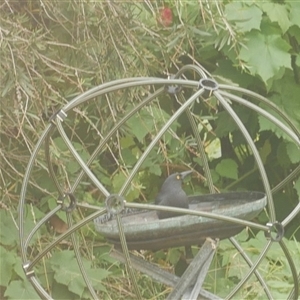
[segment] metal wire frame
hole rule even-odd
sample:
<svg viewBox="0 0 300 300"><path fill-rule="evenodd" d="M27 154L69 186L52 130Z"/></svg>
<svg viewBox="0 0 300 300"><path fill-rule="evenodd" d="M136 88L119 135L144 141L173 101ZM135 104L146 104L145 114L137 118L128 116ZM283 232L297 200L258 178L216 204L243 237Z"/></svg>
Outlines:
<svg viewBox="0 0 300 300"><path fill-rule="evenodd" d="M177 96L182 105L169 119L160 130L137 161L128 177L124 182L118 194L124 196L132 180L151 151L160 139L178 117L186 112L193 131L201 158L210 193L215 193L207 158L197 129L197 125L191 113L191 108L200 96L214 95L239 127L253 154L261 176L268 203L267 207L270 218L270 223L263 225L252 222L206 212L197 212L188 210L125 202L124 206L130 208L140 208L152 210L166 210L222 220L258 229L268 234L270 238L265 245L256 261L252 262L237 241L232 237L230 241L240 253L249 266L249 271L225 299L230 299L250 277L254 273L263 287L268 298L272 300L272 295L263 278L258 272L257 267L265 256L272 243L276 242L271 233L276 222L276 214L273 201L273 194L298 175L300 171L300 165L295 169L272 190L271 190L266 172L258 152L247 130L231 106L230 101L235 102L248 108L263 116L272 122L288 135L295 144L300 148L300 133L287 116L266 98L240 87L219 84L207 76L205 71L199 67L192 65L186 65L173 77L168 79L152 78L132 78L117 80L100 85L76 97L62 108L53 118L42 134L33 151L26 170L20 195L19 216L19 233L23 268L30 281L42 299L51 299L50 295L42 287L35 275L34 268L37 263L61 241L67 237L71 236L77 261L82 275L93 298L99 299L90 281L83 266L78 243L74 235L78 229L103 214L107 212L107 208L103 208L77 202L72 204L79 207L91 209L95 212L74 225L71 216L73 207L66 205L65 199L74 193L85 174L106 197L111 194L88 168L108 142L117 132L134 114L153 101L160 95L166 92L166 87L175 86L196 90L192 96L186 100L179 92ZM79 105L83 104L96 97L106 95L112 92L148 85L154 86L158 89L147 97L120 120L101 141L88 160L84 162L72 144L65 131L62 124L68 112ZM56 186L60 196L56 208L51 211L39 221L26 237L24 230L24 211L26 200L26 194L30 176L38 154L44 143L45 147L45 154L50 175ZM82 170L67 194L56 178L50 158L50 137L57 130ZM28 249L30 241L44 223L60 209L66 212L69 229L41 251L32 261L28 261ZM118 227L123 250L137 296L141 299L126 244L126 238L121 218L117 216ZM291 271L294 283L294 287L290 294L288 299L297 299L299 294L299 280L293 260L283 241L279 239L279 243L287 258ZM267 106L282 118L284 122L280 121L271 114L251 102L233 94L230 92L238 92ZM289 215L280 223L284 228L300 212L300 202ZM186 71L195 71L201 79L200 81L181 79Z"/></svg>

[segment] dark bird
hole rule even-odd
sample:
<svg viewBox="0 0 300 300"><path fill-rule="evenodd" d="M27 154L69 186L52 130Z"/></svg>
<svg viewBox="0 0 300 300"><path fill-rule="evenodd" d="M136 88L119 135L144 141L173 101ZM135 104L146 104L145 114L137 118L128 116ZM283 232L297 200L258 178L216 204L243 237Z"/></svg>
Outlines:
<svg viewBox="0 0 300 300"><path fill-rule="evenodd" d="M155 204L159 205L175 207L184 208L189 208L188 198L185 192L182 188L182 183L184 178L193 171L186 171L184 172L171 174L165 181L162 186L155 200ZM161 211L157 211L158 218L161 219L173 217L179 215L173 212Z"/></svg>

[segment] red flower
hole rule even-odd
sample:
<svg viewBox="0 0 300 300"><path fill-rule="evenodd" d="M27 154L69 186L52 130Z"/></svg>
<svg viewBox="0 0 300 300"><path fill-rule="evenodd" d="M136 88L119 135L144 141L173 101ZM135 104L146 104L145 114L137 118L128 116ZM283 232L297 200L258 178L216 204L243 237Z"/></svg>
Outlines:
<svg viewBox="0 0 300 300"><path fill-rule="evenodd" d="M158 18L159 23L165 27L167 27L171 25L173 20L173 15L172 11L169 7L165 7L161 9L159 13L159 20Z"/></svg>

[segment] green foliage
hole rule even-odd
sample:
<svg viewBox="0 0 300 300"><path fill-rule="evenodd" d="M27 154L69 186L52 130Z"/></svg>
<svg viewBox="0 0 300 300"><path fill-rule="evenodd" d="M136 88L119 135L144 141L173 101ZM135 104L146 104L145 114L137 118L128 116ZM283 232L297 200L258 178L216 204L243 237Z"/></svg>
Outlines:
<svg viewBox="0 0 300 300"><path fill-rule="evenodd" d="M211 266L208 276L205 282L206 288L219 295L225 297L243 277L250 268L240 254L229 241L221 241L218 251ZM274 242L266 255L259 265L258 270L264 279L271 292L273 297L279 299L286 299L293 285L290 266L279 244ZM236 238L245 252L252 261L256 261L260 254L260 250L264 248L266 244L266 240L264 234L260 233L253 238L249 239L246 231L242 231ZM265 299L266 295L263 289L260 285L255 275L252 275L240 291L235 295L234 299ZM300 263L300 252L299 244L294 240L288 240L284 239L288 249L293 258L296 269L299 269ZM222 280L215 279L223 276Z"/></svg>
<svg viewBox="0 0 300 300"><path fill-rule="evenodd" d="M245 48L242 48L240 53L239 58L244 61L251 66L251 73L254 75L259 74L264 82L268 82L272 78L279 72L281 68L291 68L290 61L290 55L288 52L291 48L289 44L281 38L281 33L279 29L277 33L273 32L271 34L263 29L260 31L253 31L247 35L248 42L245 44Z"/></svg>
<svg viewBox="0 0 300 300"><path fill-rule="evenodd" d="M216 166L216 170L219 174L220 175L226 178L237 179L238 177L238 166L236 162L234 160L230 159L224 159Z"/></svg>
<svg viewBox="0 0 300 300"><path fill-rule="evenodd" d="M28 280L23 281L17 280L11 282L6 291L4 296L8 298L9 299L27 299L29 300L40 299L37 294Z"/></svg>
<svg viewBox="0 0 300 300"><path fill-rule="evenodd" d="M54 279L59 283L68 287L68 290L82 299L86 288L86 285L82 277L76 262L75 256L73 251L62 251L54 254L49 262L51 269L55 272ZM91 280L93 287L98 291L105 291L105 287L100 282L107 277L111 273L106 270L99 268L95 269L91 268L91 261L84 259L83 264L88 275Z"/></svg>
<svg viewBox="0 0 300 300"><path fill-rule="evenodd" d="M230 2L232 3L228 3L225 7L225 13L229 22L234 22L237 30L241 32L248 32L254 29L260 30L260 25L262 20L262 16L263 12L256 6L252 5L248 5L242 2Z"/></svg>
<svg viewBox="0 0 300 300"><path fill-rule="evenodd" d="M161 76L176 72L181 66L191 63L203 65L217 81L241 86L267 97L287 115L296 127L300 129L300 17L300 2L293 1L213 1L206 5L201 1L140 1L136 2L100 1L93 2L75 1L8 1L3 2L0 7L1 34L0 61L1 96L0 119L1 158L0 163L0 213L1 299L37 299L36 295L23 272L18 245L17 210L19 194L26 166L35 144L55 111L82 92L102 83L119 78L141 76ZM192 112L208 156L214 184L218 190L263 190L252 152L233 121L218 105L216 98L196 105ZM124 125L107 143L90 168L108 191L117 193L122 187L132 168L158 132L179 107L178 99L165 95L132 117ZM195 171L192 180L184 186L188 193L208 193L202 161L195 145L195 139L186 116L182 115L162 137L146 159L126 192L126 201L152 202L164 178L170 173L192 167ZM103 138L121 118L153 91L153 86L115 92L94 99L70 112L63 125L67 135L85 163ZM245 108L231 104L249 132L260 154L272 187L274 187L299 165L299 150L275 124ZM82 240L80 250L84 258L84 264L97 292L106 299L117 298L132 299L132 287L123 278L124 268L109 257L110 247L95 233L92 225L88 225L77 232ZM35 272L54 298L89 299L69 242L65 241L53 250L44 265L38 265ZM25 232L29 232L46 213L56 207L57 191L54 183L49 178L43 147L34 167L26 197ZM225 296L242 276L237 272L246 262L236 259L236 250L223 242L216 263L216 270L211 270L213 280L206 282L208 288ZM50 142L51 160L55 174L63 189L71 187L81 170L57 131ZM283 256L276 257L278 250L275 243L261 267L275 298L285 298L291 285L289 270ZM300 201L300 180L299 176L274 195L277 219L282 220ZM76 191L77 200L103 207L105 198L84 176ZM61 230L56 221L51 223L52 231L46 225L34 236L30 246L32 258ZM155 283L141 275L138 280L145 298L165 299L167 291L163 285ZM163 266L180 263L183 249L173 249L166 253L148 254ZM251 280L238 297L248 299L264 299L260 287ZM242 243L254 260L265 241L259 233L256 238ZM299 221L299 215L286 227L286 236L300 240ZM75 223L89 212L78 210L72 216ZM286 241L296 259L298 243ZM61 211L56 216L66 225L66 214ZM281 118L270 108L260 104L262 108ZM166 8L172 12L167 21L164 12ZM267 218L263 213L258 219L265 224ZM200 79L194 74L184 74L190 79ZM101 243L99 247L92 247L96 243ZM120 291L120 285L127 287ZM185 97L190 92L184 90Z"/></svg>

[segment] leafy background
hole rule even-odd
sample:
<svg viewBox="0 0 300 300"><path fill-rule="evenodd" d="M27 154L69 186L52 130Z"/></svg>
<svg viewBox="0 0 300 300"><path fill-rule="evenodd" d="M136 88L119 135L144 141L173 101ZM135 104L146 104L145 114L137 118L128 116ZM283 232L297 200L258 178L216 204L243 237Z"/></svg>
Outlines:
<svg viewBox="0 0 300 300"><path fill-rule="evenodd" d="M126 77L153 76L165 77L187 64L201 64L220 82L236 84L267 97L282 109L299 129L300 125L300 58L299 54L300 32L300 3L296 1L143 1L134 3L111 1L8 1L0 3L1 99L1 145L0 178L1 182L0 249L1 261L0 294L3 299L33 299L38 298L22 271L18 245L17 205L25 169L34 146L54 112L80 93L104 82ZM252 155L237 129L224 112L213 101L198 112L199 130L204 140L216 189L221 191L236 190L263 190ZM183 117L176 122L144 164L126 195L128 201L146 202L154 198L163 179L171 172L193 167L195 174L186 188L187 192L208 193L200 159L195 154L190 129L185 127L186 121ZM91 167L95 174L101 177L107 189L113 192L119 189L133 164L159 129L178 107L178 103L171 97L143 110L126 124ZM71 113L64 125L77 150L85 160L92 152L99 137L104 136L114 124L149 92L150 87L114 93L104 99L97 99ZM124 275L124 266L108 256L110 246L89 224L77 232L84 264L96 290L103 299L134 298L132 288ZM240 107L233 106L251 134L263 160L272 188L300 164L299 151L284 134L264 119ZM34 270L43 285L56 299L86 299L90 297L81 278L73 254L71 240L65 240ZM25 230L29 230L48 211L56 206L57 193L53 184L49 179L42 149L35 166L26 198ZM205 284L206 288L225 297L242 276L247 267L229 242L223 241ZM276 299L286 299L292 285L290 271L282 252L275 243L260 267ZM54 134L51 144L51 159L59 178L66 188L71 184L79 170L59 136ZM299 177L274 195L277 216L280 221L299 203L300 181ZM34 238L30 248L32 257L59 234L66 230L66 216L59 212ZM178 248L165 251L139 253L143 257L179 274L184 268L183 249ZM243 232L237 238L250 257L255 260L265 242L261 232ZM164 299L169 292L168 288L140 274L138 280L144 299ZM286 228L286 242L299 270L300 215ZM83 181L75 196L91 204L103 205L104 197L88 182ZM247 299L264 299L265 295L255 279L251 278L236 297ZM87 212L79 210L73 215L75 221L80 220ZM267 216L263 213L257 220L266 224ZM187 74L194 80L195 74Z"/></svg>

